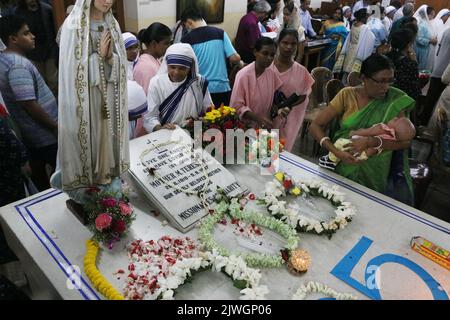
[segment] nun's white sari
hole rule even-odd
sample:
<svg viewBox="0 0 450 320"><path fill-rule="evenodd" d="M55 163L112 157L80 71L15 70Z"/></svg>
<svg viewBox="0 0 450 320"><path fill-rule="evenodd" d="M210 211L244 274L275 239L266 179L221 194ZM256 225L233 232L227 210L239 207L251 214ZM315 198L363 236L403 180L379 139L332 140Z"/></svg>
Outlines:
<svg viewBox="0 0 450 320"><path fill-rule="evenodd" d="M79 193L83 192L83 188L94 186L108 186L129 168L128 125L127 90L127 59L119 25L110 11L104 15L104 22L90 21L91 0L77 0L74 8L62 26L59 67L59 117L58 170L52 178L52 185L68 193L74 200L82 202ZM107 62L101 60L96 47L103 30L110 30L113 46L113 57ZM102 88L106 88L106 105L104 101L104 93ZM104 68L104 78L102 75L102 64Z"/></svg>
<svg viewBox="0 0 450 320"><path fill-rule="evenodd" d="M442 19L441 18L445 15L449 13L449 9L441 9L434 19L430 21L430 33L432 38L436 38L437 39L440 32L440 31L444 29L444 23ZM427 69L432 71L434 63L434 59L437 51L437 45L431 45L430 43L430 48L428 53L427 62Z"/></svg>
<svg viewBox="0 0 450 320"><path fill-rule="evenodd" d="M148 106L148 111L144 116L144 127L147 132L152 132L157 125L163 125L167 123L180 124L188 118L198 118L201 113L207 110L212 104L212 100L209 92L207 88L207 80L199 74L198 61L192 48L189 44L181 43L176 43L168 48L160 68L157 75L152 78L150 82L147 96ZM181 82L174 82L169 78L168 71L167 56L176 55L191 59L192 63L188 77Z"/></svg>

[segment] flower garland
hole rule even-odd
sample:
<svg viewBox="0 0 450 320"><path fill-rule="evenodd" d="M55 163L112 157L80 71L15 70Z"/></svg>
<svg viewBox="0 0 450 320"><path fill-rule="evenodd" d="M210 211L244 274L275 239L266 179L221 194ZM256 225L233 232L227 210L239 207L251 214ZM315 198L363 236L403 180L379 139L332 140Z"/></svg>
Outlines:
<svg viewBox="0 0 450 320"><path fill-rule="evenodd" d="M260 286L259 283L261 276L260 270L248 267L245 262L241 257L234 256L226 257L220 255L216 251L212 252L200 252L200 258L185 259L178 262L168 269L168 277L159 279L158 283L159 287L159 293L158 298L165 300L169 300L173 299L174 291L186 281L191 276L193 271L202 271L210 269L216 272L223 272L234 280L234 286L241 289L241 300L262 300L269 291L266 286Z"/></svg>
<svg viewBox="0 0 450 320"><path fill-rule="evenodd" d="M241 299L263 299L268 292L266 286L259 286L261 275L260 270L249 268L241 258L236 256L224 257L215 252L203 252L197 244L190 238L172 238L166 235L157 241L151 240L147 242L138 239L129 245L128 250L131 262L128 268L130 273L127 277L125 289L125 298L136 300L153 300L158 299L169 300L173 299L176 290L197 272L211 269L216 272L224 272L234 280L234 285L242 291Z"/></svg>
<svg viewBox="0 0 450 320"><path fill-rule="evenodd" d="M351 294L339 293L323 284L318 282L311 281L306 284L307 285L303 284L292 297L292 300L305 300L308 295L312 293L321 293L326 296L333 298L337 300L357 300L357 297Z"/></svg>
<svg viewBox="0 0 450 320"><path fill-rule="evenodd" d="M219 202L215 209L215 213L203 219L198 231L198 238L207 249L211 251L216 251L222 256L228 257L232 255L228 250L218 244L214 238L213 231L216 224L223 220L226 214L232 218L246 221L275 231L287 240L284 250L281 250L281 254L273 256L262 254L240 254L247 264L252 267L272 268L282 266L289 258L292 250L297 247L298 241L296 231L287 224L275 218L242 209L237 198L228 199L224 194L218 194Z"/></svg>
<svg viewBox="0 0 450 320"><path fill-rule="evenodd" d="M314 181L298 183L294 182L289 176L282 172L275 173L275 181L267 183L265 191L264 198L260 200L260 203L265 205L270 213L276 218L286 222L300 232L309 232L319 234L327 234L329 238L339 229L343 229L351 221L356 212L351 203L345 201L344 194L338 190L337 186L330 187L321 181ZM336 217L328 221L321 221L308 217L303 216L296 208L290 208L286 206L287 202L278 199L291 195L295 197L299 196L303 193L310 196L319 196L330 201L332 205L336 207L334 212Z"/></svg>
<svg viewBox="0 0 450 320"><path fill-rule="evenodd" d="M108 281L101 273L97 268L96 263L96 259L98 254L99 248L98 243L92 240L87 240L86 245L87 251L84 260L84 269L85 273L91 282L98 291L109 300L124 300L124 298Z"/></svg>

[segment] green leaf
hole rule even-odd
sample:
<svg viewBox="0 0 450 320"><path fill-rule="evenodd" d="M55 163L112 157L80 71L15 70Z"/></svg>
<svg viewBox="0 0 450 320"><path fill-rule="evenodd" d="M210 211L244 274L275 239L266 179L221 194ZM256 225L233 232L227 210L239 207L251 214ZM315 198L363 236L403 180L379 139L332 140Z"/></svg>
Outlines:
<svg viewBox="0 0 450 320"><path fill-rule="evenodd" d="M244 280L234 280L233 283L234 287L238 288L240 290L247 288L247 282Z"/></svg>

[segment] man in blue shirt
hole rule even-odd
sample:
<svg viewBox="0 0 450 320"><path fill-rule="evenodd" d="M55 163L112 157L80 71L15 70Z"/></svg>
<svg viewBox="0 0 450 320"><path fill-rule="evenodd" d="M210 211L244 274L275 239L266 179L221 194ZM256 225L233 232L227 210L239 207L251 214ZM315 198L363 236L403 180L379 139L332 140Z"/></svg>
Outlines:
<svg viewBox="0 0 450 320"><path fill-rule="evenodd" d="M58 59L58 47L56 41L57 30L55 30L53 11L51 6L44 1L32 0L18 0L14 14L22 16L26 21L31 31L35 37L35 49L26 52L26 56L36 67L55 96L57 96L58 88L58 73L57 69Z"/></svg>
<svg viewBox="0 0 450 320"><path fill-rule="evenodd" d="M317 35L312 26L311 19L312 19L310 13L309 14L309 9L311 1L309 0L301 0L300 10L300 19L303 27L304 27L306 35L309 38L313 38Z"/></svg>
<svg viewBox="0 0 450 320"><path fill-rule="evenodd" d="M56 164L58 122L58 109L55 97L34 65L24 55L35 47L35 38L24 19L17 16L10 16L0 18L0 36L7 48L0 55L0 88L6 105L13 119L19 128L25 145L29 153L32 172L32 179L39 191L47 190L50 186L46 170L47 165L54 169Z"/></svg>
<svg viewBox="0 0 450 320"><path fill-rule="evenodd" d="M234 48L226 32L217 28L205 25L201 12L194 8L190 7L183 12L181 19L185 26L191 31L182 38L181 42L190 44L192 47L198 59L200 74L204 76L208 81L208 88L215 106L219 106L223 103L225 105L229 105L231 90L229 83L226 60L229 59L231 64L243 64L239 55Z"/></svg>

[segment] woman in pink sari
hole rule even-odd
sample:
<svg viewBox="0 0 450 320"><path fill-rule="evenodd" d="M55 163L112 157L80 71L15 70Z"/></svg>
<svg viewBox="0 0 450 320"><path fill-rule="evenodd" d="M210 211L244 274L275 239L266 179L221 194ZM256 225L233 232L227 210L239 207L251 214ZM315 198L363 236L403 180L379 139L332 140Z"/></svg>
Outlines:
<svg viewBox="0 0 450 320"><path fill-rule="evenodd" d="M161 64L160 60L165 54L168 47L170 46L172 34L170 28L163 24L155 22L151 24L147 29L143 29L139 32L138 37L139 41L143 44L145 44L146 49L141 51L141 54L134 68L133 76L135 81L144 89L145 94L148 94L149 83L153 77L157 74ZM148 134L143 125L143 118L141 117L137 120L137 124L135 138Z"/></svg>
<svg viewBox="0 0 450 320"><path fill-rule="evenodd" d="M282 110L282 114L274 119L274 128L279 128L280 132L280 137L285 140L285 149L290 152L294 145L297 136L303 122L311 91L314 80L306 68L294 61L298 44L298 32L293 29L283 29L280 34L278 40L278 54L274 62L270 68L276 73L283 83L279 90L283 93L285 97L291 97L294 93L297 99L291 108L286 108Z"/></svg>
<svg viewBox="0 0 450 320"><path fill-rule="evenodd" d="M230 102L230 106L236 109L238 114L242 120L255 123L257 127L270 129L273 128L273 123L270 115L273 103L275 93L282 85L282 81L274 70L270 66L274 59L276 52L276 44L272 39L265 37L261 37L256 41L254 51L255 57L255 61L245 67L237 73Z"/></svg>

